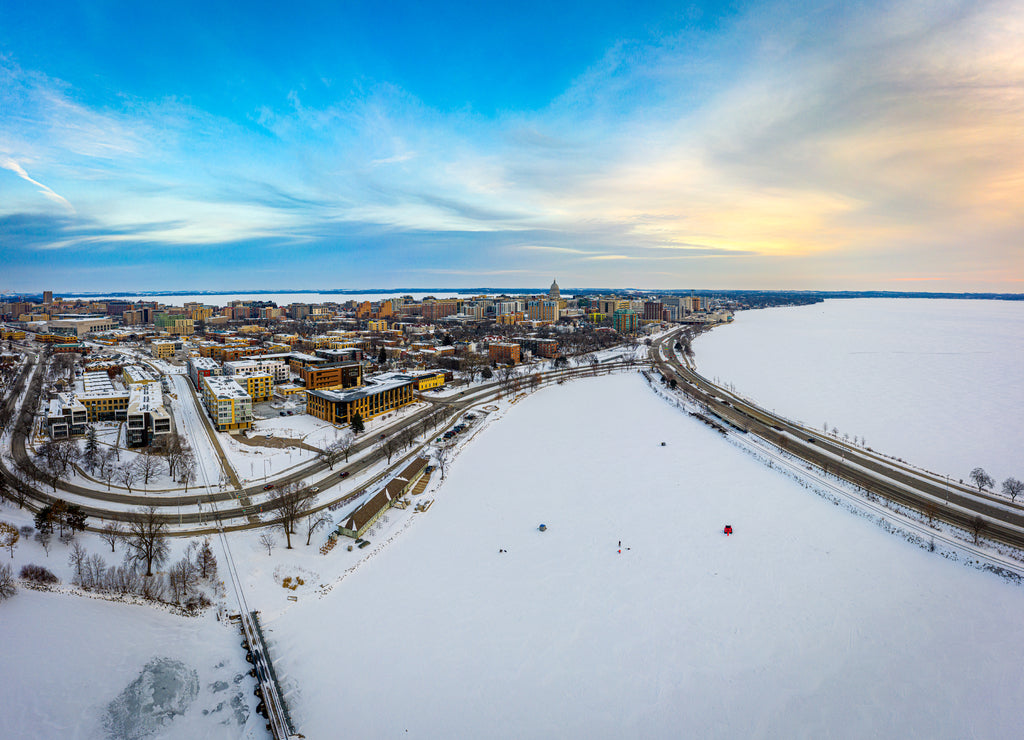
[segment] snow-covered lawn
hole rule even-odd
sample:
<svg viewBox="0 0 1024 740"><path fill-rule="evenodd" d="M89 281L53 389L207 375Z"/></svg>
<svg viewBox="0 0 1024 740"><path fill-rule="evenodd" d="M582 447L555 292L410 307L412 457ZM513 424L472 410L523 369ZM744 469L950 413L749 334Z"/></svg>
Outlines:
<svg viewBox="0 0 1024 740"><path fill-rule="evenodd" d="M737 391L784 415L819 429L826 423L851 437L865 437L871 448L965 482L972 468L982 466L1000 482L1011 476L1024 480L1020 441L1024 436L1024 301L1000 301L917 299L842 299L813 305L738 312L733 323L715 328L694 342L697 370L707 377L734 384Z"/></svg>
<svg viewBox="0 0 1024 740"><path fill-rule="evenodd" d="M453 737L1009 737L1017 735L1024 688L1016 679L1024 654L1024 592L1018 587L916 548L761 465L652 394L637 374L578 381L542 390L513 407L460 454L430 511L322 598L307 597L269 620L272 649L298 726L306 736ZM732 538L721 534L726 523L736 528Z"/></svg>

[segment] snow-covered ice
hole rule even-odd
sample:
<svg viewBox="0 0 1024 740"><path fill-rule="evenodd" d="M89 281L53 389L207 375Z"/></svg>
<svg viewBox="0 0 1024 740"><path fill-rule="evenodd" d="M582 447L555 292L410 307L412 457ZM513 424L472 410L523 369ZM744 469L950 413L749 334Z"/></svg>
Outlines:
<svg viewBox="0 0 1024 740"><path fill-rule="evenodd" d="M149 606L123 604L77 596L37 592L24 588L0 606L4 637L0 642L0 662L9 676L0 695L0 738L71 738L119 740L149 737L170 738L263 738L262 718L253 713L253 680L248 676L249 664L244 661L238 629L217 622L211 613L199 618L182 618Z"/></svg>
<svg viewBox="0 0 1024 740"><path fill-rule="evenodd" d="M787 307L737 313L733 324L717 327L694 342L697 370L706 377L733 384L738 392L785 416L820 430L826 422L843 434L866 438L869 447L955 479L968 480L969 471L980 465L999 482L1010 476L1024 480L1020 442L1024 434L1024 301L909 299L842 299L801 307Z"/></svg>
<svg viewBox="0 0 1024 740"><path fill-rule="evenodd" d="M651 393L638 374L578 381L540 391L517 405L459 455L429 512L321 599L307 599L267 621L296 724L310 737L345 735L368 737L632 737L1009 737L1017 734L1024 688L1016 678L1024 653L1024 626L1014 617L1024 606L1020 587L924 551L827 501L759 463Z"/></svg>

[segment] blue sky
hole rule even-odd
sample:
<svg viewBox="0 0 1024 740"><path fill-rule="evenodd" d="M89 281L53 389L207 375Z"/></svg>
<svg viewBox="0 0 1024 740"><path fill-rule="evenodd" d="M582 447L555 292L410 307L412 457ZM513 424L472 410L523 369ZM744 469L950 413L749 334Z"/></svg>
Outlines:
<svg viewBox="0 0 1024 740"><path fill-rule="evenodd" d="M1024 232L1024 7L1019 3L516 3L500 9L481 3L301 3L292 8L268 3L6 2L0 5L0 250L5 266L0 291L411 287L544 286L555 276L564 286L1022 291Z"/></svg>

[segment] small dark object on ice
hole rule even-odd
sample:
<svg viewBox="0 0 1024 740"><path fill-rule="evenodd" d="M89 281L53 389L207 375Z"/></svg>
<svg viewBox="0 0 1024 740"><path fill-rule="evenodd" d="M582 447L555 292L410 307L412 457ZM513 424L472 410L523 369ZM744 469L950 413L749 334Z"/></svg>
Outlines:
<svg viewBox="0 0 1024 740"><path fill-rule="evenodd" d="M666 446L666 443L665 442L661 442L661 446Z"/></svg>
<svg viewBox="0 0 1024 740"><path fill-rule="evenodd" d="M724 528L724 533L727 537L733 533L733 529L731 525L727 524Z"/></svg>
<svg viewBox="0 0 1024 740"><path fill-rule="evenodd" d="M546 524L540 524L538 528L540 530L539 531L543 532L547 530Z"/></svg>

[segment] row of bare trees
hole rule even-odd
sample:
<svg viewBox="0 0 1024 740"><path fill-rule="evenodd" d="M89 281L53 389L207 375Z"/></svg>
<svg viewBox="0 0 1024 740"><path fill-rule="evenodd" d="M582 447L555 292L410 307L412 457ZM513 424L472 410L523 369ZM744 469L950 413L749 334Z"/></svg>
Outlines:
<svg viewBox="0 0 1024 740"><path fill-rule="evenodd" d="M983 489L991 489L996 483L995 479L991 476L981 467L975 467L968 476L977 487L980 493ZM1024 491L1024 483L1012 477L1003 480L1002 489L1002 493L1012 499L1011 502L1015 502L1015 498Z"/></svg>

